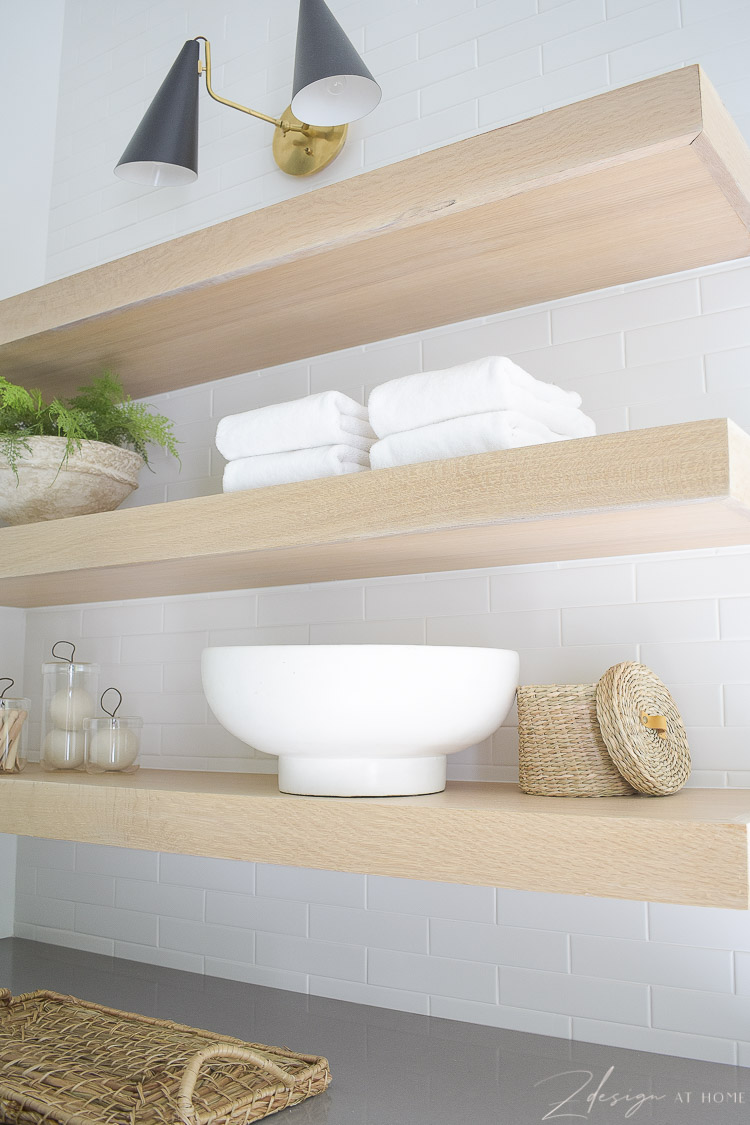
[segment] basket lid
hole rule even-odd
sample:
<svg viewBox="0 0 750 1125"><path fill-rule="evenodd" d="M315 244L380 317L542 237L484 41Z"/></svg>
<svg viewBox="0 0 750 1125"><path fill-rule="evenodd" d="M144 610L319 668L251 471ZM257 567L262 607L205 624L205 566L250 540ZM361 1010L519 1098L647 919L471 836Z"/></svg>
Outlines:
<svg viewBox="0 0 750 1125"><path fill-rule="evenodd" d="M653 795L669 795L683 787L690 774L691 762L686 732L676 704L667 687L651 669L640 663L630 661L615 665L606 671L597 684L596 701L597 716L606 747L617 769L638 792Z"/></svg>

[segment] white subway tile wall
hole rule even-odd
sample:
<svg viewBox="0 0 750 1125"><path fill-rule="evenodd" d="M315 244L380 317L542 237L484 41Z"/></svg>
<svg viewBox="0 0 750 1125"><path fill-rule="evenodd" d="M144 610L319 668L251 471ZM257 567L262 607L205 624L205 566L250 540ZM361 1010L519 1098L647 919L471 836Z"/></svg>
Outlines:
<svg viewBox="0 0 750 1125"><path fill-rule="evenodd" d="M747 1063L750 1029L750 915L742 912L502 890L102 848L21 837L18 842L19 870L15 931L21 936L157 964L357 1002L497 1026L718 1061Z"/></svg>
<svg viewBox="0 0 750 1125"><path fill-rule="evenodd" d="M425 883L24 839L19 840L16 930L22 936L199 972L454 1019L750 1066L750 915L734 912ZM382 83L385 97L377 112L353 126L345 155L312 181L295 183L272 165L269 127L202 99L201 178L189 188L152 192L113 179L111 169L184 38L201 32L213 38L217 90L275 114L287 103L292 70L296 1L206 3L68 0L47 276L57 277L485 129L675 67L701 60L746 135L750 137L750 10L744 0L489 0L331 0L332 8ZM738 548L88 606L27 612L24 688L35 700L30 744L38 743L39 665L60 636L79 640L79 656L103 663L103 683L122 687L128 712L144 714L144 765L164 768L274 771L276 761L239 744L215 723L200 694L199 656L206 644L361 643L490 644L520 649L523 682L593 681L615 660L642 659L667 680L685 714L697 766L693 784L750 787L750 548ZM184 452L182 474L161 455L129 505L219 492L223 462L212 446L216 423L225 414L332 388L362 400L383 380L496 352L509 354L535 375L580 392L601 433L726 414L750 428L750 267L737 263L591 294L277 367L154 398L175 421ZM493 740L452 757L450 776L470 780L515 780L517 738L512 715ZM24 621L18 611L2 611L2 655L17 668Z"/></svg>

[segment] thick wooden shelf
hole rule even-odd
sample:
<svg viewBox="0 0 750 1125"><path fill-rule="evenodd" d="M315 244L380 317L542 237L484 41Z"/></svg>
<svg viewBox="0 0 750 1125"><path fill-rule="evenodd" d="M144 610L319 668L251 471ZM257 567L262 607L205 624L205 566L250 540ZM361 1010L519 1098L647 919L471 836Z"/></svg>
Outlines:
<svg viewBox="0 0 750 1125"><path fill-rule="evenodd" d="M10 606L35 606L222 590L738 544L750 543L750 437L725 418L595 437L138 508L0 530L0 603Z"/></svg>
<svg viewBox="0 0 750 1125"><path fill-rule="evenodd" d="M698 66L692 66L483 134L210 227L0 302L0 374L60 395L108 366L118 371L134 396L146 395L576 293L732 259L750 254L750 152Z"/></svg>
<svg viewBox="0 0 750 1125"><path fill-rule="evenodd" d="M688 789L670 798L565 799L530 797L508 784L450 783L444 793L424 797L360 799L295 797L278 793L276 776L143 770L134 775L45 774L32 765L22 775L0 778L0 832L172 852L394 876L542 891L748 909L748 859L749 791Z"/></svg>

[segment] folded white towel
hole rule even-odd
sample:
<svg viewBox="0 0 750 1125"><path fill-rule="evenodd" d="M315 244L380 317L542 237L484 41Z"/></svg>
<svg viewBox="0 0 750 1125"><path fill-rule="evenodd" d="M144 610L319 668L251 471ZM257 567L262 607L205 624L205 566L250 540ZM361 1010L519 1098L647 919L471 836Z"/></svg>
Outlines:
<svg viewBox="0 0 750 1125"><path fill-rule="evenodd" d="M246 457L342 444L367 451L376 437L368 422L368 410L348 396L338 391L328 391L285 403L276 404L223 418L218 424L216 436L216 448L229 461Z"/></svg>
<svg viewBox="0 0 750 1125"><path fill-rule="evenodd" d="M503 410L517 411L541 422L555 433L573 437L588 436L595 432L594 422L578 411L582 401L579 395L537 380L507 358L494 356L474 361L448 369L402 377L375 387L370 395L368 405L371 425L379 438L459 417Z"/></svg>
<svg viewBox="0 0 750 1125"><path fill-rule="evenodd" d="M567 440L547 429L543 424L514 412L496 411L448 420L401 433L393 434L375 443L370 450L371 468L376 469L551 442Z"/></svg>
<svg viewBox="0 0 750 1125"><path fill-rule="evenodd" d="M223 492L232 492L331 476L364 471L369 468L369 458L367 453L359 449L343 445L333 445L243 458L230 461L225 467L223 478Z"/></svg>

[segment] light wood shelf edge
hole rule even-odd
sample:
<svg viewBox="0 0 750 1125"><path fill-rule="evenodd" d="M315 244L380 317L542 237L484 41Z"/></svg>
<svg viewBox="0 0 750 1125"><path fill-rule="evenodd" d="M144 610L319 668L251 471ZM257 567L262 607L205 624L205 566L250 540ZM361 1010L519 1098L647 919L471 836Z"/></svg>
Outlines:
<svg viewBox="0 0 750 1125"><path fill-rule="evenodd" d="M0 779L0 832L160 851L469 884L744 909L748 908L748 840L750 791L688 789L670 798L619 798L575 800L525 796L512 784L449 783L445 793L419 798L335 799L296 797L279 794L275 776L142 770L134 776L109 777L45 773L31 765L23 775Z"/></svg>
<svg viewBox="0 0 750 1125"><path fill-rule="evenodd" d="M414 465L229 495L219 495L0 530L0 601L9 606L63 604L480 567L750 543L750 437L723 418Z"/></svg>
<svg viewBox="0 0 750 1125"><path fill-rule="evenodd" d="M729 421L728 429L729 449L729 495L733 503L750 511L750 436L733 422Z"/></svg>
<svg viewBox="0 0 750 1125"><path fill-rule="evenodd" d="M355 177L153 247L0 302L0 370L62 394L107 364L119 369L134 396L150 394L580 292L749 254L750 234L738 215L749 193L743 168L749 158L727 116L694 65L616 90ZM587 255L579 254L582 236L587 239ZM305 332L288 330L304 321Z"/></svg>
<svg viewBox="0 0 750 1125"><path fill-rule="evenodd" d="M700 131L693 142L693 146L710 169L711 173L744 224L750 225L750 151L741 132L721 101L714 87L703 70L698 68L703 123Z"/></svg>
<svg viewBox="0 0 750 1125"><path fill-rule="evenodd" d="M626 161L636 154L659 153L692 142L703 130L702 96L698 66L692 66L542 114L372 171L156 245L0 302L0 344L183 290L240 277L254 271L289 264L327 248L347 245L406 227L431 222L438 210L455 214ZM502 162L486 160L501 135L510 146ZM641 112L633 113L635 100Z"/></svg>

